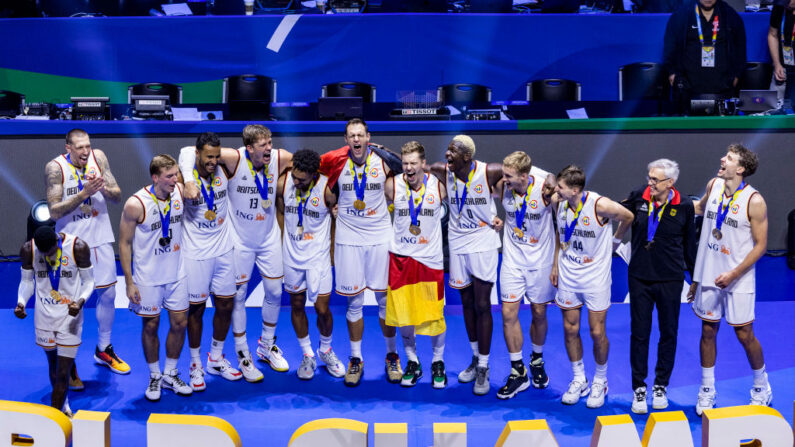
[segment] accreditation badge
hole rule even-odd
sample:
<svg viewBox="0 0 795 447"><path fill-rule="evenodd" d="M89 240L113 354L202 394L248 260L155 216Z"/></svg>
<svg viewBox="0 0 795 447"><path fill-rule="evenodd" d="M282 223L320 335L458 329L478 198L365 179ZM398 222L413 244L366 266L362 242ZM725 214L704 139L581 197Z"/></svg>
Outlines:
<svg viewBox="0 0 795 447"><path fill-rule="evenodd" d="M795 55L793 52L793 48L790 44L790 46L783 46L782 48L783 60L783 64L789 66L795 66Z"/></svg>
<svg viewBox="0 0 795 447"><path fill-rule="evenodd" d="M701 66L710 68L715 67L715 46L702 46L701 59Z"/></svg>

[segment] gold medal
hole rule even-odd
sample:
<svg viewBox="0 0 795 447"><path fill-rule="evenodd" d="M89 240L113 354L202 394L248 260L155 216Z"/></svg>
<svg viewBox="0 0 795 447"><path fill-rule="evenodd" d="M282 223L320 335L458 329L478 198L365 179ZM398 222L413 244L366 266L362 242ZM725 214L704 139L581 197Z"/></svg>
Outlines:
<svg viewBox="0 0 795 447"><path fill-rule="evenodd" d="M722 232L716 228L714 230L713 228L712 234L717 240L721 240L722 238Z"/></svg>
<svg viewBox="0 0 795 447"><path fill-rule="evenodd" d="M521 239L524 235L523 231L519 227L515 227L514 226L513 231L517 238Z"/></svg>
<svg viewBox="0 0 795 447"><path fill-rule="evenodd" d="M215 212L211 210L207 210L204 214L205 218L210 221L211 221L215 220L216 216L216 214Z"/></svg>
<svg viewBox="0 0 795 447"><path fill-rule="evenodd" d="M417 225L412 224L409 228L409 232L415 236L420 234L421 233L421 229L419 225Z"/></svg>
<svg viewBox="0 0 795 447"><path fill-rule="evenodd" d="M303 237L303 227L301 226L297 226L296 233L299 237Z"/></svg>
<svg viewBox="0 0 795 447"><path fill-rule="evenodd" d="M568 249L569 245L569 243L567 242L561 242L561 249L565 251L566 250Z"/></svg>
<svg viewBox="0 0 795 447"><path fill-rule="evenodd" d="M50 293L51 297L56 300L60 300L61 298L61 297L60 293L56 290L52 289Z"/></svg>
<svg viewBox="0 0 795 447"><path fill-rule="evenodd" d="M83 204L80 205L80 209L83 214L91 214L92 210L92 209L91 205L83 203Z"/></svg>
<svg viewBox="0 0 795 447"><path fill-rule="evenodd" d="M363 200L359 200L357 199L354 203L354 208L358 210L364 210L366 206L365 202Z"/></svg>
<svg viewBox="0 0 795 447"><path fill-rule="evenodd" d="M268 209L272 204L272 203L270 199L265 199L261 201L261 205L263 209Z"/></svg>

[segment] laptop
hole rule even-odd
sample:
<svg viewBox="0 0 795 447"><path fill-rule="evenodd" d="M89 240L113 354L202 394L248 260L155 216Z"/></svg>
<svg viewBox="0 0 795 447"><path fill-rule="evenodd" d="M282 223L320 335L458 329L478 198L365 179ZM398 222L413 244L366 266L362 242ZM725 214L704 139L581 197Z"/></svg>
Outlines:
<svg viewBox="0 0 795 447"><path fill-rule="evenodd" d="M744 112L749 112L753 113L762 112L778 108L777 102L778 104L777 92L773 90L740 90L739 97L738 109Z"/></svg>

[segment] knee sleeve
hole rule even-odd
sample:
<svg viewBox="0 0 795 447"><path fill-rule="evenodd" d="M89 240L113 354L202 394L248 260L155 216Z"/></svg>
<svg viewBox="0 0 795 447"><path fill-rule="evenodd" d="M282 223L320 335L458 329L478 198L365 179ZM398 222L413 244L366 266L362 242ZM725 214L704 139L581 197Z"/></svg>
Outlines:
<svg viewBox="0 0 795 447"><path fill-rule="evenodd" d="M346 319L350 322L355 322L361 320L363 317L363 303L364 301L363 292L361 292L354 296L348 298L348 305L346 315Z"/></svg>
<svg viewBox="0 0 795 447"><path fill-rule="evenodd" d="M234 334L241 334L246 332L246 305L245 305L247 290L247 284L243 284L238 287L234 300L235 300L232 315L232 330Z"/></svg>
<svg viewBox="0 0 795 447"><path fill-rule="evenodd" d="M68 346L70 347L62 346L57 346L57 354L59 357L63 357L75 359L78 347L76 346Z"/></svg>
<svg viewBox="0 0 795 447"><path fill-rule="evenodd" d="M374 292L376 300L378 304L379 312L378 310L379 318L385 320L386 315L387 297L386 292Z"/></svg>
<svg viewBox="0 0 795 447"><path fill-rule="evenodd" d="M263 279L264 298L262 306L262 320L266 323L273 325L277 323L281 306L282 288L282 283L281 279Z"/></svg>

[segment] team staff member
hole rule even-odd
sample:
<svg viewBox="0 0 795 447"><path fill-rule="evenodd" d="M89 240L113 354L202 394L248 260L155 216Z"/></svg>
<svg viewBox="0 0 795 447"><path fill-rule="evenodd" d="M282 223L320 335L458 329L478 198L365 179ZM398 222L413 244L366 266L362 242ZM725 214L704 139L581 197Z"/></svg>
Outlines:
<svg viewBox="0 0 795 447"><path fill-rule="evenodd" d="M56 229L79 237L89 245L97 294L96 315L98 323L98 342L94 354L95 361L118 374L129 374L130 366L117 356L111 344L111 334L115 311L115 301L116 267L113 246L114 238L107 208L107 201L118 203L121 199L121 190L110 168L107 157L103 151L92 148L88 133L81 129L71 129L66 136L66 153L58 156L46 165L46 194L51 217L56 223ZM70 386L82 389L82 384L73 371L73 382Z"/></svg>
<svg viewBox="0 0 795 447"><path fill-rule="evenodd" d="M659 159L647 164L647 185L634 191L621 203L634 214L631 243L632 253L628 274L631 320L630 357L634 395L631 409L636 414L647 414L647 389L645 381L648 371L648 355L653 309L657 307L660 334L651 407L660 410L668 407L667 388L674 363L677 340L681 295L685 269L692 275L695 261L696 245L693 202L687 197L682 195L674 187L679 175L679 167L676 162L666 159Z"/></svg>
<svg viewBox="0 0 795 447"><path fill-rule="evenodd" d="M768 37L767 36L769 50L774 69L774 78L776 82L786 84L784 99L789 99L795 104L792 100L795 95L795 53L793 46L793 37L795 37L795 0L775 0L773 8L771 12Z"/></svg>

